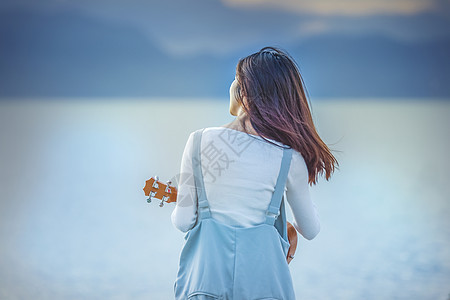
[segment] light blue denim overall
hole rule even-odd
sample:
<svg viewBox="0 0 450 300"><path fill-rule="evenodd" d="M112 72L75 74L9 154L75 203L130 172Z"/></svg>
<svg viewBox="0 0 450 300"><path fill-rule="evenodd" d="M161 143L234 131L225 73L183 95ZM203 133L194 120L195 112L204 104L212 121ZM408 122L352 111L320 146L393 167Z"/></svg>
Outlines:
<svg viewBox="0 0 450 300"><path fill-rule="evenodd" d="M184 245L181 251L178 272L174 286L175 300L206 300L218 299L225 300L243 300L272 299L295 300L295 296L290 271L286 259L289 247L283 197L284 189L292 155L292 148L284 148L280 170L270 204L267 210L265 223L250 227L235 227L219 222L212 218L205 192L201 167L200 150L202 129L194 132L193 149L193 170L198 199L198 219L194 227L186 233Z"/></svg>

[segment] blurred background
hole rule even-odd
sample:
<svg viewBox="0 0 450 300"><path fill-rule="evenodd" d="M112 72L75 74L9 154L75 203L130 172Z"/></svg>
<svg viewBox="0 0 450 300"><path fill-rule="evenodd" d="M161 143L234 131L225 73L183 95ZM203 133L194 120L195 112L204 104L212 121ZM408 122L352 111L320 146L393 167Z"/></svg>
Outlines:
<svg viewBox="0 0 450 300"><path fill-rule="evenodd" d="M202 127L220 126L233 120L228 110L230 85L234 78L237 61L265 46L277 46L289 52L297 61L308 91L314 121L319 134L334 152L341 166L327 182L322 176L310 191L320 213L322 230L311 242L300 237L296 256L290 267L298 299L450 299L450 199L449 195L450 63L450 3L446 0L342 0L262 0L122 1L2 0L0 7L0 299L173 299L173 287L184 234L174 228L170 221L173 203L160 208L155 201L148 205L143 189L146 180L157 174L164 181L177 177L185 144L190 133Z"/></svg>

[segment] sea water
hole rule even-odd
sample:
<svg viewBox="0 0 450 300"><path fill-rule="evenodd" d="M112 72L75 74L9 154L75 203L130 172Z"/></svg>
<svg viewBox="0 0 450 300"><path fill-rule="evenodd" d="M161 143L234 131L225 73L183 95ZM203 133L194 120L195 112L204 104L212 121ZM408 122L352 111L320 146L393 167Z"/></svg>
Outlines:
<svg viewBox="0 0 450 300"><path fill-rule="evenodd" d="M174 204L159 207L157 200L147 204L143 189L146 180L157 174L162 181L177 178L185 144L190 133L199 128L224 125L234 119L228 112L228 99L30 99L0 101L0 299L173 299L173 289L183 237L171 224L170 217ZM450 101L426 99L312 99L311 103L314 121L319 134L333 151L340 165L328 182L321 176L318 184L311 187L312 197L317 206L321 221L321 233L310 242L299 235L298 249L290 267L298 299L447 299L450 292L450 216L449 157ZM293 219L288 208L288 221Z"/></svg>

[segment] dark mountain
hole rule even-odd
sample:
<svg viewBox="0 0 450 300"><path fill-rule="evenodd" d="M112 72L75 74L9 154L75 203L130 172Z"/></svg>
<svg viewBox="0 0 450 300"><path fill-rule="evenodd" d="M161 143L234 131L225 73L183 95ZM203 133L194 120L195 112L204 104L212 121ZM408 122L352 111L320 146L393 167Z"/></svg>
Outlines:
<svg viewBox="0 0 450 300"><path fill-rule="evenodd" d="M311 38L291 47L293 56L298 57L298 62L309 87L315 95L329 97L335 96L368 97L450 97L450 87L449 83L450 75L450 39L417 43L401 42L381 36L340 36L330 35Z"/></svg>
<svg viewBox="0 0 450 300"><path fill-rule="evenodd" d="M238 58L257 51L259 47L224 57L211 55L202 55L181 58L173 57L154 44L150 38L136 28L101 21L70 12L51 14L16 12L0 13L0 97L189 97L228 97L228 89L233 77ZM428 41L420 43L403 43L380 36L350 36L322 35L300 41L295 44L284 46L298 62L311 97L450 97L450 87L448 83L450 76L450 40Z"/></svg>

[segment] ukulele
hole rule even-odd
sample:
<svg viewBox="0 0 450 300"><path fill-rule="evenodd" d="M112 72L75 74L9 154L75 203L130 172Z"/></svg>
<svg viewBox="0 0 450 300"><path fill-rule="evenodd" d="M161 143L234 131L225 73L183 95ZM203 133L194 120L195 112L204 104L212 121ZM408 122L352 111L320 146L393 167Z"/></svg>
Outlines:
<svg viewBox="0 0 450 300"><path fill-rule="evenodd" d="M167 181L165 184L159 181L159 176L155 176L146 181L145 187L143 189L146 197L148 195L147 203L151 203L153 197L154 198L161 200L159 206L163 207L165 203L169 203L176 202L177 198L177 190L175 186L171 186L172 181ZM286 260L287 258L288 265L292 259L297 247L297 243L298 239L296 230L290 222L287 222L287 228L288 238L290 245Z"/></svg>
<svg viewBox="0 0 450 300"><path fill-rule="evenodd" d="M151 203L152 198L160 199L161 201L159 205L161 207L163 207L165 202L168 203L176 202L177 198L177 189L173 186L169 185L173 182L169 181L165 184L159 181L159 176L155 176L146 181L145 187L143 189L146 197L148 195L147 203Z"/></svg>

